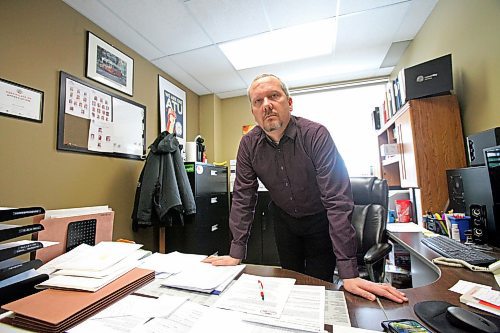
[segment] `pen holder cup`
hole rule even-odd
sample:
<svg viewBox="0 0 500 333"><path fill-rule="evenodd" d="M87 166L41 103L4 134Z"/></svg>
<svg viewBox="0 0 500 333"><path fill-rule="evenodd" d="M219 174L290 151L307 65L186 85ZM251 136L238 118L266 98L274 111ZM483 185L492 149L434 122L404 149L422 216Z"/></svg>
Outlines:
<svg viewBox="0 0 500 333"><path fill-rule="evenodd" d="M458 227L460 236L460 241L465 243L466 239L465 232L470 229L470 216L460 217L462 218L456 218L452 216L448 217L452 225L457 223Z"/></svg>
<svg viewBox="0 0 500 333"><path fill-rule="evenodd" d="M449 236L447 233L446 228L446 221L442 220L439 220L435 218L427 216L426 219L426 229L440 235Z"/></svg>

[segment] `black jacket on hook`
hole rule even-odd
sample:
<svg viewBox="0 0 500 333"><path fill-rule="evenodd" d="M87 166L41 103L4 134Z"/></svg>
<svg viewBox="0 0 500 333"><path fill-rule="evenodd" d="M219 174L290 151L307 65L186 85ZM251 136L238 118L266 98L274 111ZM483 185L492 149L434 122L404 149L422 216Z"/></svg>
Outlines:
<svg viewBox="0 0 500 333"><path fill-rule="evenodd" d="M188 215L196 213L196 207L193 195L187 174L185 170L179 147L179 143L175 135L167 132L162 132L158 138L150 145L150 152L149 152L138 182L135 197L134 210L132 214L132 227L135 232L140 227L149 227L154 225L165 226L170 226L176 222L183 223L183 215Z"/></svg>

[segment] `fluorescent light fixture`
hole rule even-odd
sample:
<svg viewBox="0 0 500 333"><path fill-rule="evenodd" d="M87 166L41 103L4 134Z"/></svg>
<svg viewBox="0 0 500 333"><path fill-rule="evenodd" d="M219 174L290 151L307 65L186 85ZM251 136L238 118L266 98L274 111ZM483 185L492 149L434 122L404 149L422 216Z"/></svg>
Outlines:
<svg viewBox="0 0 500 333"><path fill-rule="evenodd" d="M276 63L308 58L332 53L334 39L335 37L335 19L331 18L310 23L294 26L260 34L255 36L223 43L218 45L222 51L236 69L238 70Z"/></svg>

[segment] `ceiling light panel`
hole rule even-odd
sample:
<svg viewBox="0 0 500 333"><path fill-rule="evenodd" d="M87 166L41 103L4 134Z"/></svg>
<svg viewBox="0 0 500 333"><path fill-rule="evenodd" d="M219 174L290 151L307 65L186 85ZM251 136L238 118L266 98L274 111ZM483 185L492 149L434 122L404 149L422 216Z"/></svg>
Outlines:
<svg viewBox="0 0 500 333"><path fill-rule="evenodd" d="M239 40L218 44L221 50L237 70L248 68L256 67L268 64L278 63L307 58L328 54L332 53L333 41L335 34L334 18L277 30L246 38Z"/></svg>

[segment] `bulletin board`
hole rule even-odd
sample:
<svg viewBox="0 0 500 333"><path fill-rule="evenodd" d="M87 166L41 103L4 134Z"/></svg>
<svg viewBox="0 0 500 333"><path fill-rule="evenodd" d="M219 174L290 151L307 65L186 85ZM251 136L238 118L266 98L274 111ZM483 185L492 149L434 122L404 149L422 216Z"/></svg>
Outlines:
<svg viewBox="0 0 500 333"><path fill-rule="evenodd" d="M67 73L60 71L58 128L57 149L76 152L134 159L140 160L145 158L146 151L145 134L145 119L146 107L142 105L117 95L97 88Z"/></svg>

